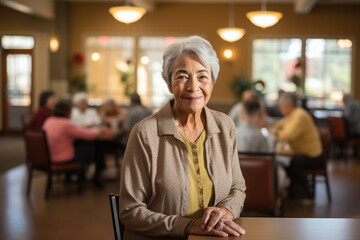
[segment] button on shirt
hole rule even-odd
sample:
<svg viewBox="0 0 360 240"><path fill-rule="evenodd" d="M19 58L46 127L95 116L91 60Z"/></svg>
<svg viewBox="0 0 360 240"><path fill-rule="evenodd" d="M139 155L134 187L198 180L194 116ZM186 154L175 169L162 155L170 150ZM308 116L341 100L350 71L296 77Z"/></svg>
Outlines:
<svg viewBox="0 0 360 240"><path fill-rule="evenodd" d="M188 151L189 167L189 199L188 203L187 216L193 218L201 218L204 212L204 208L213 205L214 199L213 183L207 171L205 162L204 153L204 144L206 137L206 132L207 131L203 130L198 139L194 142L192 142L185 137L179 130L179 132L185 143Z"/></svg>

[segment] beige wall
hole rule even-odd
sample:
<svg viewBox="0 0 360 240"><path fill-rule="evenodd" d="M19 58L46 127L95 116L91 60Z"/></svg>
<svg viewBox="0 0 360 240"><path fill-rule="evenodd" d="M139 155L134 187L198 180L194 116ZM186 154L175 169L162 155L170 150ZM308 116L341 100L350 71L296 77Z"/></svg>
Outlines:
<svg viewBox="0 0 360 240"><path fill-rule="evenodd" d="M354 44L354 58L353 89L360 89L360 72L357 67L360 54L360 50L357 46L360 36L360 29L357 25L360 21L360 5L317 5L309 15L299 15L294 13L293 4L270 4L268 9L284 12L284 18L275 26L264 30L254 26L245 16L246 12L259 9L259 4L235 4L235 25L246 29L247 33L240 41L233 43L228 43L222 40L216 33L217 28L228 26L228 4L191 4L169 3L158 3L154 12L147 13L139 22L128 25L117 22L108 12L108 8L115 4L105 3L72 3L70 9L70 54L84 51L83 42L87 34L140 35L185 35L196 34L205 36L213 45L220 59L220 74L213 92L212 100L233 101L234 97L229 86L234 76L243 73L251 77L251 40L256 37L297 37L350 38ZM221 55L225 48L231 48L235 54L233 60L226 62ZM360 99L360 90L356 90L356 96Z"/></svg>

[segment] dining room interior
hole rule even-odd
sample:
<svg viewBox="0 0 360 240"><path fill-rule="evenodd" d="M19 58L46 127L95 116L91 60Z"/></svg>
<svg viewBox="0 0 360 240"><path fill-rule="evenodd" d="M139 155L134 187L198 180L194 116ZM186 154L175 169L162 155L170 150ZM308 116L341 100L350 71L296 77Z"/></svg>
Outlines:
<svg viewBox="0 0 360 240"><path fill-rule="evenodd" d="M239 134L243 131L240 125L258 117L262 119L258 129L270 147L267 153L238 148L238 160L247 186L245 203L240 219L250 222L255 218L360 219L360 87L359 61L360 57L360 0L111 0L0 0L0 78L0 239L115 239L108 194L120 192L121 169L132 128L140 121L157 112L173 98L163 74L163 53L168 46L187 40L189 36L197 35L209 41L217 54L220 71L206 107L230 115ZM299 109L304 112L314 130L321 148L320 166L304 170L308 195L300 201L294 198L294 190L289 190L295 181L291 163L297 154L297 142L293 139L308 130L297 129L298 135L294 129L287 140L282 134L278 124L289 117L286 109L294 96ZM79 157L84 160L66 166L60 164L64 151L73 154L65 160ZM60 143L71 145L71 150L60 149ZM128 16L123 16L121 10L128 11ZM65 129L72 133L65 137ZM352 236L346 239L360 239Z"/></svg>

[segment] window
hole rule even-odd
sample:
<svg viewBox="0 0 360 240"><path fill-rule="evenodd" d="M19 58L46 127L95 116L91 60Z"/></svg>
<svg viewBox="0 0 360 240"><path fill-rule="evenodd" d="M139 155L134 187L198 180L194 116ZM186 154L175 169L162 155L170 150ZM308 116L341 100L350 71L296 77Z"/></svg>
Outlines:
<svg viewBox="0 0 360 240"><path fill-rule="evenodd" d="M313 96L322 97L327 96L334 91L350 92L351 88L351 40L333 39L306 39L306 67L305 90L305 94Z"/></svg>
<svg viewBox="0 0 360 240"><path fill-rule="evenodd" d="M3 49L33 49L34 47L34 37L30 36L8 36L6 35L1 38L1 44Z"/></svg>
<svg viewBox="0 0 360 240"><path fill-rule="evenodd" d="M162 58L164 50L166 46L177 41L182 40L182 38L166 37L139 37L139 53L138 74L137 90L139 94L147 104L147 105L155 107L159 107L162 105L172 97L172 95L169 91L166 83L162 77Z"/></svg>
<svg viewBox="0 0 360 240"><path fill-rule="evenodd" d="M90 100L94 104L99 104L108 97L112 97L119 103L123 103L127 104L129 101L128 95L135 91L141 96L143 104L150 107L157 108L161 106L173 96L169 91L167 86L161 75L162 69L162 58L163 52L167 45L183 39L179 37L154 37L146 36L142 37L120 36L94 36L86 38L86 56L88 58L86 71L87 79L87 86Z"/></svg>
<svg viewBox="0 0 360 240"><path fill-rule="evenodd" d="M100 104L108 97L112 97L119 103L128 102L127 97L134 89L134 64L135 60L134 56L135 52L135 38L131 37L124 37L114 36L110 37L106 36L102 36L98 37L88 37L86 40L86 63L87 89L89 96L90 104Z"/></svg>
<svg viewBox="0 0 360 240"><path fill-rule="evenodd" d="M266 83L267 99L274 100L277 96L276 92L280 89L287 91L295 91L304 88L304 93L308 96L322 98L339 103L341 96L337 93L342 92L350 92L351 88L351 76L352 42L347 39L316 39L310 38L303 41L297 38L290 39L255 39L253 42L252 75L254 80L262 80ZM302 56L302 46L305 47L305 56ZM334 97L338 99L331 99Z"/></svg>
<svg viewBox="0 0 360 240"><path fill-rule="evenodd" d="M266 85L266 89L268 93L273 93L278 91L278 89L283 89L289 91L294 91L295 87L290 81L294 71L294 67L297 63L299 58L301 57L302 41L296 38L291 39L255 39L253 42L253 47L252 72L253 80L263 80Z"/></svg>

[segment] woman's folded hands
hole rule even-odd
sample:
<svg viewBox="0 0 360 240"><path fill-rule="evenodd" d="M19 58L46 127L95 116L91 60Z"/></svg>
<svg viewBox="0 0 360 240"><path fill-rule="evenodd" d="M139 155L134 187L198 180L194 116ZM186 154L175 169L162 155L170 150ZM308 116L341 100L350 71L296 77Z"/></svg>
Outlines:
<svg viewBox="0 0 360 240"><path fill-rule="evenodd" d="M189 234L202 235L211 235L223 237L232 236L239 236L245 234L245 230L238 225L238 224L233 221L233 216L231 212L226 209L222 207L207 207L204 212L203 219L196 219L192 225L189 230Z"/></svg>

